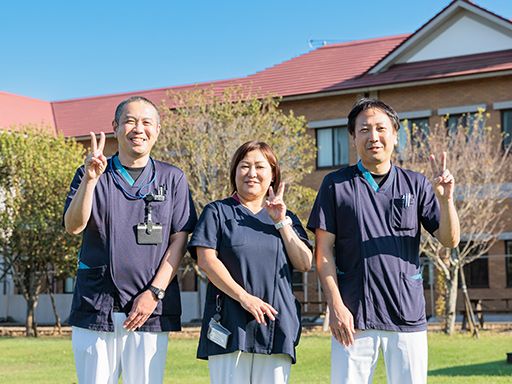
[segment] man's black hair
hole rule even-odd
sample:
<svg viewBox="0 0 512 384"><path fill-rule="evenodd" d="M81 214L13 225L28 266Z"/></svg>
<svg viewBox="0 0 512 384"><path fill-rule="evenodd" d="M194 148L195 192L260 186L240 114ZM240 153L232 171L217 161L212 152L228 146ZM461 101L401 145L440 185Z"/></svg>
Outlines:
<svg viewBox="0 0 512 384"><path fill-rule="evenodd" d="M398 131L400 127L400 121L397 113L393 108L382 101L377 99L371 98L360 98L354 105L348 116L348 131L353 137L355 134L355 125L357 116L363 111L369 109L377 109L387 114L390 119L395 131Z"/></svg>

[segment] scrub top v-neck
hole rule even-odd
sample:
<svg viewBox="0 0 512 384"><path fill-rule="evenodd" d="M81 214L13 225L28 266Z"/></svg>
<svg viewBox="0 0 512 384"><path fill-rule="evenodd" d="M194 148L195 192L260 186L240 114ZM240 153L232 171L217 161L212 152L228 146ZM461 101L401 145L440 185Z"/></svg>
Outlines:
<svg viewBox="0 0 512 384"><path fill-rule="evenodd" d="M253 353L267 354L287 353L295 362L295 350L300 334L300 307L292 292L292 265L287 256L283 241L272 220L264 208L255 214L233 198L229 197L209 204L205 207L189 243L191 254L196 258L196 247L201 247L215 249L219 259L226 267L234 280L248 292L273 306L278 312L275 321L267 321L267 325L258 324L252 315L243 309L239 303L223 293L212 284L208 284L203 321L198 351L198 357L205 360L209 356L233 352L238 350ZM221 301L221 324L232 332L226 350L205 338L209 321L216 312L216 299L219 294ZM292 218L293 228L301 239L310 247L306 232L296 216L288 210L287 215Z"/></svg>

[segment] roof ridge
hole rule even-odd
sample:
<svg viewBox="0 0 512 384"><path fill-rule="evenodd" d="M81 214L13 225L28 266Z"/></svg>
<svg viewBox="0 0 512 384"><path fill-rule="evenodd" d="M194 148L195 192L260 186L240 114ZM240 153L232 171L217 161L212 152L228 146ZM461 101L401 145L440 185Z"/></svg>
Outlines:
<svg viewBox="0 0 512 384"><path fill-rule="evenodd" d="M344 46L354 46L382 41L386 41L409 37L412 33L404 33L402 34L394 35L382 37L369 38L361 40L356 40L339 43L329 44L316 49L313 51L319 50L323 50L331 48L338 48Z"/></svg>

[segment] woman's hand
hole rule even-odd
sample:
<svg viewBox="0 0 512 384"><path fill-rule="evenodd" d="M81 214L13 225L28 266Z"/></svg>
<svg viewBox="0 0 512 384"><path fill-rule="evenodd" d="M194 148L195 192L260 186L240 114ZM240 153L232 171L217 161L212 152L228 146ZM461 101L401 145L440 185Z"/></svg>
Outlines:
<svg viewBox="0 0 512 384"><path fill-rule="evenodd" d="M286 213L287 209L283 199L285 184L283 181L278 187L277 193L275 193L271 185L269 191L268 200L267 198L265 207L268 213L272 220L276 223L283 221L286 217Z"/></svg>
<svg viewBox="0 0 512 384"><path fill-rule="evenodd" d="M267 303L255 296L251 295L245 291L241 295L239 301L243 308L254 316L254 317L259 324L266 324L265 315L267 315L269 319L273 321L275 320L275 316L278 312L271 305Z"/></svg>

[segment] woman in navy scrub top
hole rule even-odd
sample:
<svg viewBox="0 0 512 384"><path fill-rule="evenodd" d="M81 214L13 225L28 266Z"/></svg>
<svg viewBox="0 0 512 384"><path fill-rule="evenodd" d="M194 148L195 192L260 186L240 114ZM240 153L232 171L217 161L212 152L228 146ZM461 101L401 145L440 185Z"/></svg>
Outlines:
<svg viewBox="0 0 512 384"><path fill-rule="evenodd" d="M312 254L306 233L297 217L287 209L283 200L284 183L280 183L280 169L275 155L269 146L262 142L250 141L238 148L231 162L230 179L234 194L230 197L210 203L205 207L189 244L192 254L197 257L198 265L207 274L209 281L197 358L208 359L211 383L288 383L291 364L295 362L295 350L300 334L300 307L292 292L292 269L306 271L311 268ZM216 337L225 338L228 332L226 345L212 341ZM217 324L226 330L219 333ZM214 329L212 337L207 334Z"/></svg>

